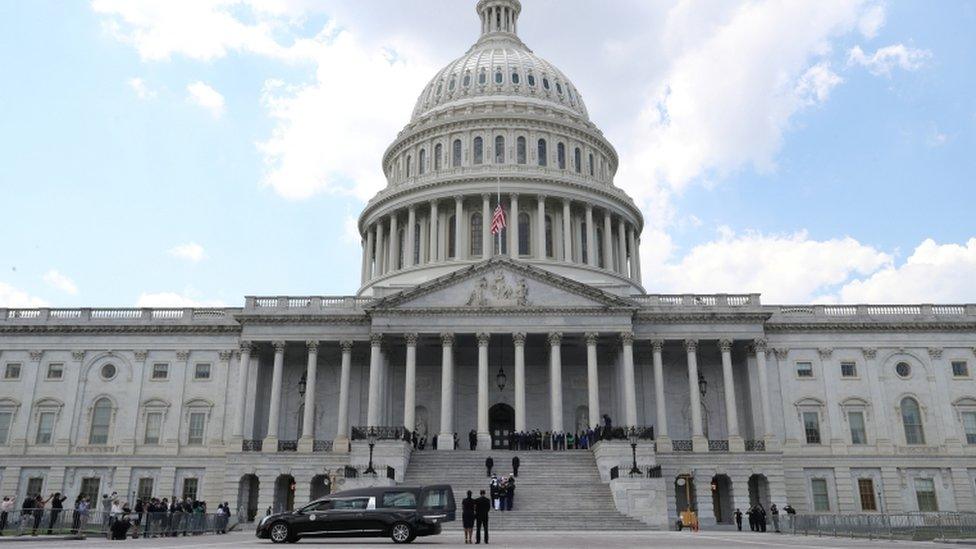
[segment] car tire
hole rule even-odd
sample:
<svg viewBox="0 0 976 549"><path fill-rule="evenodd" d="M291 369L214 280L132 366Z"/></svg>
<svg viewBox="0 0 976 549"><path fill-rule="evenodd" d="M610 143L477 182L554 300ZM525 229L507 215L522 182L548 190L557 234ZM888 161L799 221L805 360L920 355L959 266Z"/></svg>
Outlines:
<svg viewBox="0 0 976 549"><path fill-rule="evenodd" d="M291 531L291 529L287 523L280 521L273 524L269 527L269 539L274 543L285 543L290 541L293 537Z"/></svg>
<svg viewBox="0 0 976 549"><path fill-rule="evenodd" d="M410 543L415 538L413 528L408 524L404 522L396 522L391 528L391 538L393 542L399 544Z"/></svg>

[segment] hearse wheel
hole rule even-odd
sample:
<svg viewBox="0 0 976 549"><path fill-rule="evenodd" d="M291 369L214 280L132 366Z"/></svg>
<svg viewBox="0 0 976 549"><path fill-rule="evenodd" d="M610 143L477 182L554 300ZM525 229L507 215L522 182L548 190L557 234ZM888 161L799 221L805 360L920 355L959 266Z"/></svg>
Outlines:
<svg viewBox="0 0 976 549"><path fill-rule="evenodd" d="M409 543L414 539L413 531L410 525L399 521L398 523L394 524L391 530L391 537L394 542L398 544Z"/></svg>
<svg viewBox="0 0 976 549"><path fill-rule="evenodd" d="M277 522L271 526L269 536L273 543L282 543L289 542L292 538L289 526L283 522Z"/></svg>

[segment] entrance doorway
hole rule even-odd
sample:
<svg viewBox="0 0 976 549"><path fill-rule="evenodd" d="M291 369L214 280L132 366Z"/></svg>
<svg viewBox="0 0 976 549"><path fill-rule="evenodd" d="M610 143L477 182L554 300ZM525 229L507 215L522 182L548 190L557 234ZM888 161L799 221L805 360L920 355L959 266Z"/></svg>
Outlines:
<svg viewBox="0 0 976 549"><path fill-rule="evenodd" d="M712 478L711 485L712 501L715 519L717 524L731 524L733 521L733 509L732 486L730 478L725 475L717 475Z"/></svg>
<svg viewBox="0 0 976 549"><path fill-rule="evenodd" d="M676 516L680 517L682 512L689 510L697 511L697 505L694 476L687 474L682 474L675 478L674 485L675 500L676 508Z"/></svg>
<svg viewBox="0 0 976 549"><path fill-rule="evenodd" d="M755 505L759 504L768 509L770 503L768 479L763 474L753 474L749 479L748 484L750 505Z"/></svg>
<svg viewBox="0 0 976 549"><path fill-rule="evenodd" d="M489 409L489 430L491 435L492 445L492 449L509 449L509 436L514 430L514 421L515 417L514 410L510 405L500 403L493 406Z"/></svg>
<svg viewBox="0 0 976 549"><path fill-rule="evenodd" d="M238 516L241 521L252 522L257 514L258 510L259 480L257 476L253 474L248 474L241 477L239 482L238 503L237 501Z"/></svg>
<svg viewBox="0 0 976 549"><path fill-rule="evenodd" d="M291 475L280 475L275 482L275 490L273 506L273 512L278 513L294 510L295 480Z"/></svg>

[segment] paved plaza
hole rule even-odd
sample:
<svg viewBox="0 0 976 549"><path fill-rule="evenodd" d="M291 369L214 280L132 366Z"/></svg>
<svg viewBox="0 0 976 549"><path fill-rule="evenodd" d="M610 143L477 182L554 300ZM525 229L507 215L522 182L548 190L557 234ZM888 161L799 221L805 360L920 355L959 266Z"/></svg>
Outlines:
<svg viewBox="0 0 976 549"><path fill-rule="evenodd" d="M709 548L776 547L830 549L853 548L890 548L901 549L947 547L953 546L932 542L876 541L823 537L809 537L727 531L699 532L635 532L617 533L595 532L573 532L566 534L547 532L499 532L491 534L492 546L503 547L628 549L636 547L647 548ZM123 542L113 542L109 546L148 548L263 547L272 547L271 541L256 539L249 530L221 536L206 536L154 539L127 540ZM358 540L354 539L308 539L299 541L299 545L349 547L393 547L392 541L385 539ZM458 530L441 535L417 540L409 546L463 547L463 534ZM100 538L90 538L84 541L40 540L25 545L29 547L105 547L107 542ZM0 539L0 544L8 540Z"/></svg>

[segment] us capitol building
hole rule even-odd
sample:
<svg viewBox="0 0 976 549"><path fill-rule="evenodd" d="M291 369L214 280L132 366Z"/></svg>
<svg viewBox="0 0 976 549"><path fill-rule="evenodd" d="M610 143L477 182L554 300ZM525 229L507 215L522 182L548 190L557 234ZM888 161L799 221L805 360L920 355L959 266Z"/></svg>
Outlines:
<svg viewBox="0 0 976 549"><path fill-rule="evenodd" d="M660 478L629 477L633 453L628 441L603 441L595 449L564 452L566 459L585 454L612 510L661 528L692 500L704 523L731 522L731 511L756 502L790 504L801 513L838 513L976 510L976 305L766 305L757 294L651 295L642 287L639 248L644 218L631 198L613 184L619 156L587 113L582 94L560 70L531 51L518 37L519 0L480 0L481 35L469 51L440 70L421 92L411 119L382 156L388 186L368 202L358 221L363 246L360 290L351 296L247 296L240 308L206 309L0 309L0 495L54 492L168 497L188 495L211 502L226 501L248 515L300 504L341 486L409 481L422 476L420 456L463 460L470 430L476 431L481 461L491 447L503 463L510 431L578 432L611 418L615 426L654 427L636 446L639 469L660 466ZM373 425L383 434L398 426L442 441L435 453L382 435L374 448L377 478L360 475L370 456L362 429ZM508 222L498 239L489 228L499 197ZM541 452L522 452L526 468ZM450 448L454 432L461 438L461 451Z"/></svg>

